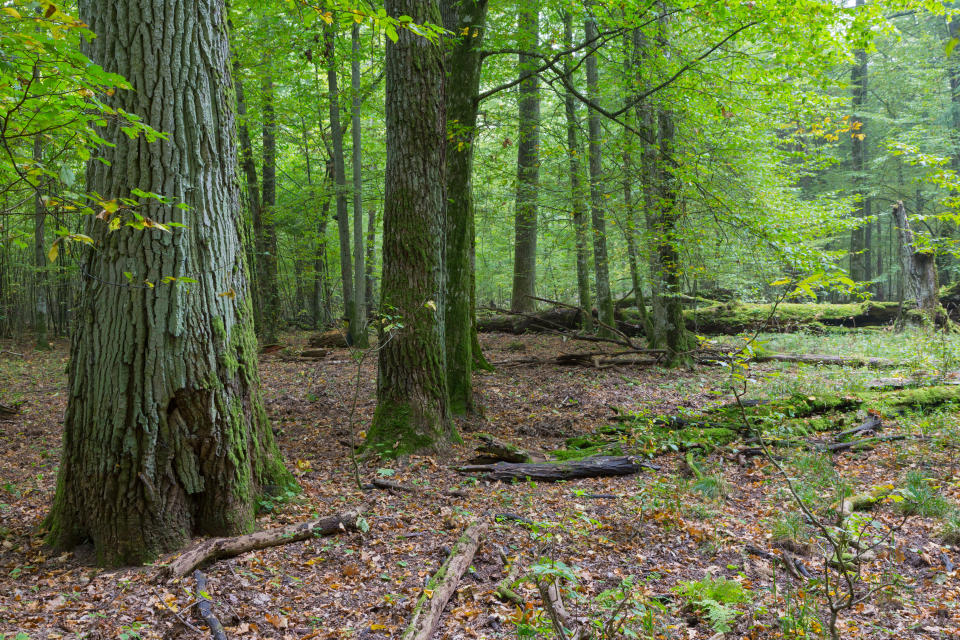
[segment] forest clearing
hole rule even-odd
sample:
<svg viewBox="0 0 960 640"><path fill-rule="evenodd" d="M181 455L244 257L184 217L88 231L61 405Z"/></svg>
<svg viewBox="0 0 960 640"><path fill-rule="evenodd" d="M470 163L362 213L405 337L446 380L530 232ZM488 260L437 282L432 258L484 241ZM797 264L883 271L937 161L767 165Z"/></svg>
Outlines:
<svg viewBox="0 0 960 640"><path fill-rule="evenodd" d="M960 2L932 0L0 0L0 639L430 639L693 640L959 638L960 620Z"/></svg>

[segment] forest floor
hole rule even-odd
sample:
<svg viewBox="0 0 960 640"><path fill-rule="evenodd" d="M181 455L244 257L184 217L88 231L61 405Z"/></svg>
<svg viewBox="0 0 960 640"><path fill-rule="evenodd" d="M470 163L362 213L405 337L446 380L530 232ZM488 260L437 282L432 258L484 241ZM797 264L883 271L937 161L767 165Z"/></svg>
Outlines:
<svg viewBox="0 0 960 640"><path fill-rule="evenodd" d="M858 595L883 586L839 617L842 638L960 638L960 516L960 412L955 405L882 415L884 434L905 436L867 451L820 454L801 448L776 450L776 457L735 455L738 445L689 442L653 427L649 416L693 415L697 410L730 402L730 368L709 365L686 371L624 366L601 369L517 361L597 349L595 344L564 342L554 336L481 335L484 351L498 370L477 375L476 392L484 416L459 425L465 442L442 458L413 457L400 461L360 461L362 482L378 478L425 488L463 488L467 497L357 489L350 451L375 408L375 360L368 357L359 368L346 349L335 349L324 359L310 362L289 357L305 345L305 333L285 338L290 349L261 356L262 389L285 459L304 489L299 495L263 503L262 529L308 520L365 503L369 530L292 543L219 561L204 568L214 609L230 638L398 638L427 579L441 565L463 528L477 517L491 517L491 527L443 615L436 638L555 638L534 583L522 580L513 588L525 604L504 603L493 593L506 572L504 557L522 566L521 577L562 575L567 607L582 624L622 621L631 638L816 638L825 633L827 589L842 597L846 586L819 582L831 550L801 513L775 462L789 474L801 500L830 527L836 524L838 484L855 493L890 485L892 497L845 521L876 548L857 555L859 570L851 574ZM90 549L56 554L43 545L41 526L53 496L66 396L67 344L39 353L26 344L6 343L0 356L0 403L23 402L21 412L0 423L0 638L209 638L197 611L194 578L157 584L155 567L104 570L91 565ZM900 372L777 364L753 365L737 383L756 399L860 393L872 378L954 368L955 339L850 332L824 336L769 336L768 349L885 356L903 360ZM659 471L557 483L487 483L457 473L454 467L471 458L481 430L541 454L570 446L565 440L619 424L612 447L646 454ZM853 412L827 428L853 427L868 415ZM903 507L926 490L916 509ZM628 412L641 412L639 419L615 419ZM360 401L351 417L355 389Z"/></svg>

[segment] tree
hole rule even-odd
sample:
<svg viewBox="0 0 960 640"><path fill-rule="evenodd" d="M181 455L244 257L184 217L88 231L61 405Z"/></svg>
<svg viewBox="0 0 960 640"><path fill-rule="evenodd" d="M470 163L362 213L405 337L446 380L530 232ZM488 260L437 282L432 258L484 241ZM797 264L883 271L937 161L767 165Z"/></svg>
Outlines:
<svg viewBox="0 0 960 640"><path fill-rule="evenodd" d="M349 317L351 333L355 345L360 348L366 348L368 344L366 316L366 298L369 293L366 288L367 281L366 274L365 245L363 227L361 105L360 80L360 25L354 22L351 32L352 51L351 62L352 99L351 104L353 201L353 242L355 283L354 304L354 314Z"/></svg>
<svg viewBox="0 0 960 640"><path fill-rule="evenodd" d="M169 132L165 141L151 144L141 137L131 139L116 121L108 124L101 133L108 142L88 165L87 182L110 206L86 223L97 248L83 257L84 282L69 368L69 397L55 501L47 520L50 543L64 549L91 538L101 564L145 563L184 544L192 534L230 535L253 529L255 502L262 495L294 483L282 464L260 397L252 312L238 222L239 202L235 181L234 120L228 96L230 77L226 22L222 0L124 0L83 0L80 14L98 36L88 45L90 58L127 77L133 89L102 97L113 108L136 114L152 127ZM141 224L111 229L111 221L132 218L136 212ZM181 51L176 66L154 53ZM147 192L164 194L169 200L144 197ZM142 20L152 15L150 29ZM141 205L125 204L140 197Z"/></svg>
<svg viewBox="0 0 960 640"><path fill-rule="evenodd" d="M521 52L518 56L518 68L520 73L517 154L517 178L514 232L515 236L513 282L511 301L511 310L518 312L532 311L535 306L534 296L536 288L537 204L539 186L540 108L539 85L536 69L537 58L528 51L536 48L539 38L539 0L520 0L518 4Z"/></svg>
<svg viewBox="0 0 960 640"><path fill-rule="evenodd" d="M387 154L385 171L383 265L380 309L390 322L381 338L378 369L377 405L366 443L369 449L393 455L419 450L441 449L445 443L457 439L449 413L443 337L443 213L445 206L445 152L447 139L443 89L444 81L443 52L435 39L421 36L408 29L400 29L396 42L388 43L386 53L386 94L385 109ZM416 24L441 24L436 0L388 0L386 7L389 17L410 16Z"/></svg>

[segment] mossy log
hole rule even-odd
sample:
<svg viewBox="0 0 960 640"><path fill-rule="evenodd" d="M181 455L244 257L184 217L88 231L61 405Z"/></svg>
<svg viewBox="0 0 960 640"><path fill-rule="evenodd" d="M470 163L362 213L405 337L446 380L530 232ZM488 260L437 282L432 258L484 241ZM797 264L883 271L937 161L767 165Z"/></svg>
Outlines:
<svg viewBox="0 0 960 640"><path fill-rule="evenodd" d="M631 456L593 456L584 459L567 461L535 463L508 463L504 462L482 465L468 465L458 468L457 472L470 474L479 473L486 480L523 480L527 479L550 482L583 478L630 475L638 472L643 468L657 468L650 465L641 463Z"/></svg>
<svg viewBox="0 0 960 640"><path fill-rule="evenodd" d="M533 461L531 454L520 447L512 444L486 433L478 433L477 438L482 442L477 447L478 458L483 459L477 463L489 463L500 461L518 463L528 463Z"/></svg>
<svg viewBox="0 0 960 640"><path fill-rule="evenodd" d="M333 534L357 529L363 507L355 509L316 520L229 538L215 538L204 541L189 548L160 569L159 580L182 577L206 562L234 556L254 550L267 548L304 540L317 536Z"/></svg>
<svg viewBox="0 0 960 640"><path fill-rule="evenodd" d="M470 565L483 537L489 528L489 520L485 517L475 521L463 533L455 544L446 561L428 582L415 607L408 625L402 635L400 640L429 640L433 635L445 606L455 591L462 576Z"/></svg>

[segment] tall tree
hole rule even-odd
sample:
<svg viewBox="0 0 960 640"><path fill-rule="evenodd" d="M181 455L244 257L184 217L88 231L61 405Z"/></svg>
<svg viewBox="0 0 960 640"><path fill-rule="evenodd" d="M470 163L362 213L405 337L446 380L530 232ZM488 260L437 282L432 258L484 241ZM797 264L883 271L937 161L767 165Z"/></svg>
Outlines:
<svg viewBox="0 0 960 640"><path fill-rule="evenodd" d="M442 0L441 7L444 27L454 35L447 44L445 62L447 73L445 100L447 114L446 183L446 251L445 342L448 384L451 410L455 414L473 413L472 371L474 366L473 283L474 200L472 183L481 63L481 51L488 4L487 0Z"/></svg>
<svg viewBox="0 0 960 640"><path fill-rule="evenodd" d="M539 59L532 53L536 49L539 39L539 0L521 0L517 3L519 15L519 29L518 42L521 52L518 57L518 67L522 80L519 85L519 98L517 156L517 181L515 207L513 284L511 299L511 309L516 312L530 312L536 307L533 297L536 291L537 203L539 189L540 107L539 82L536 70Z"/></svg>
<svg viewBox="0 0 960 640"><path fill-rule="evenodd" d="M386 43L386 155L381 308L397 322L381 340L378 370L377 405L366 443L374 451L395 455L417 450L438 449L457 437L449 412L443 336L443 214L445 206L445 172L446 126L443 89L444 83L443 53L438 43L404 28L395 43ZM415 23L442 24L436 0L387 0L386 9L390 17L410 16Z"/></svg>
<svg viewBox="0 0 960 640"><path fill-rule="evenodd" d="M604 204L601 146L601 114L591 107L588 112L590 196L591 202L592 237L594 253L595 282L597 297L598 318L602 326L599 334L610 336L616 324L613 301L610 288L606 230L606 215ZM598 103L600 94L597 55L593 52L589 52L585 59L588 95L593 103ZM596 22L592 16L588 16L585 21L585 35L587 42L598 39L598 30Z"/></svg>
<svg viewBox="0 0 960 640"><path fill-rule="evenodd" d="M326 31L326 45L328 92L333 165L336 196L336 217L338 229L340 254L341 279L344 310L344 318L347 323L347 342L352 345L355 340L354 334L357 330L357 309L356 305L353 268L351 260L351 244L350 225L347 206L347 192L343 140L344 130L341 125L335 43L336 39L336 25L329 25Z"/></svg>
<svg viewBox="0 0 960 640"><path fill-rule="evenodd" d="M568 87L564 93L564 108L566 120L567 148L569 168L570 198L575 237L577 284L579 306L585 311L581 319L581 327L588 332L593 329L592 298L590 283L590 261L588 237L589 226L581 163L583 152L579 137L580 122L576 112L576 101L572 92ZM564 32L564 48L568 49L572 48L573 30L572 15L564 10L562 17ZM567 87L574 85L571 57L566 55L563 62L563 69Z"/></svg>
<svg viewBox="0 0 960 640"><path fill-rule="evenodd" d="M262 179L261 206L254 209L253 226L256 247L257 283L260 293L262 325L259 331L262 341L267 344L276 343L281 312L278 270L278 248L275 218L276 212L276 178L277 168L276 137L277 127L274 103L274 86L272 73L268 70L262 80L263 117L262 132Z"/></svg>
<svg viewBox="0 0 960 640"><path fill-rule="evenodd" d="M866 105L868 85L868 61L866 49L858 48L855 52L855 63L851 70L851 164L855 193L858 201L855 215L863 220L859 226L851 231L850 248L850 277L857 281L868 281L872 279L872 263L870 253L872 241L872 224L868 219L871 211L869 195L865 187L867 180L865 173L867 164L866 125L863 111ZM862 6L865 0L856 0L856 6Z"/></svg>
<svg viewBox="0 0 960 640"><path fill-rule="evenodd" d="M69 366L69 396L56 494L48 522L50 542L63 549L91 539L101 564L144 563L184 544L192 534L229 535L252 530L257 497L279 485L292 485L292 477L284 468L261 402L248 283L238 228L239 202L235 181L234 121L228 97L230 73L223 0L81 0L81 17L98 36L87 46L92 60L127 78L134 89L106 97L111 107L134 113L152 127L172 133L165 141L148 144L143 138L129 139L118 122L109 122L101 133L108 142L88 165L87 185L108 200L129 197L135 189L163 194L188 205L189 211L150 199L137 212L153 224L182 223L170 232L123 227L111 233L104 222L91 216L86 225L98 248L82 258L85 277ZM168 64L161 53L179 51L178 64ZM195 283L161 283L167 277L195 279Z"/></svg>
<svg viewBox="0 0 960 640"><path fill-rule="evenodd" d="M350 317L351 331L355 346L365 349L368 345L366 318L366 307L367 285L365 255L365 246L363 229L362 156L360 70L361 53L360 30L358 23L354 23L351 33L352 52L351 59L351 74L352 94L351 113L353 200L353 242L355 283L354 312Z"/></svg>
<svg viewBox="0 0 960 640"><path fill-rule="evenodd" d="M44 246L45 219L47 214L43 191L39 186L34 196L34 266L36 270L35 283L35 305L34 328L37 348L45 350L50 348L47 336L47 329L49 312L48 303L48 288L46 252ZM33 158L36 164L42 163L43 154L41 138L38 134L34 139ZM35 67L35 80L39 75L39 69Z"/></svg>

